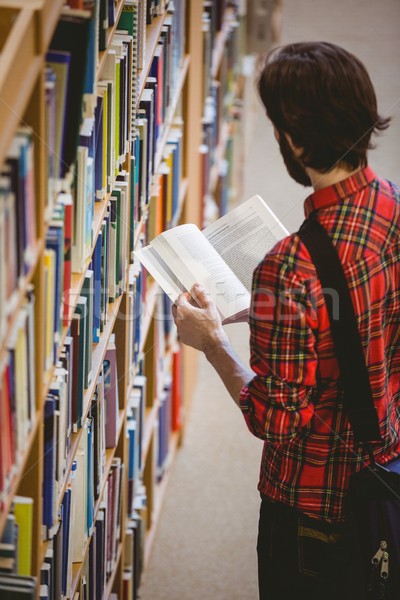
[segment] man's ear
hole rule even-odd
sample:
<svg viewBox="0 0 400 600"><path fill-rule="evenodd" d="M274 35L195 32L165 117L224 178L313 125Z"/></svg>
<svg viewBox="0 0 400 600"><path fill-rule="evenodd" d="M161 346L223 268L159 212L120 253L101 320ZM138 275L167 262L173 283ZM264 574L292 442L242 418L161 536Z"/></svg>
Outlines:
<svg viewBox="0 0 400 600"><path fill-rule="evenodd" d="M289 145L293 152L296 157L296 158L300 158L302 156L303 152L303 148L296 146L293 141L292 138L289 133L284 132L284 134L286 138Z"/></svg>

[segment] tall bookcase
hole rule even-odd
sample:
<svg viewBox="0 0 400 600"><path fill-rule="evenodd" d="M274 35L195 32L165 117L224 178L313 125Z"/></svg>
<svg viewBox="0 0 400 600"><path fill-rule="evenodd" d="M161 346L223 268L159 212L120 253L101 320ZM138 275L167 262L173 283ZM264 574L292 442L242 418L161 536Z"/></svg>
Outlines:
<svg viewBox="0 0 400 600"><path fill-rule="evenodd" d="M220 183L220 165L227 151L226 127L231 128L232 100L222 120L212 124L218 128L217 157L204 172L203 155L207 98L204 86L216 80L225 88L222 104L241 79L233 68L229 39L240 23L238 3L183 0L71 0L67 9L62 0L0 0L0 430L0 597L2 586L21 585L37 598L136 598L142 573L148 559L169 474L169 467L182 438L196 376L196 352L180 346L171 322L169 301L134 259L134 250L165 228L183 222L202 224L205 192L213 194ZM75 48L85 35L83 55L74 59ZM218 5L218 22L211 13L213 4Z"/></svg>

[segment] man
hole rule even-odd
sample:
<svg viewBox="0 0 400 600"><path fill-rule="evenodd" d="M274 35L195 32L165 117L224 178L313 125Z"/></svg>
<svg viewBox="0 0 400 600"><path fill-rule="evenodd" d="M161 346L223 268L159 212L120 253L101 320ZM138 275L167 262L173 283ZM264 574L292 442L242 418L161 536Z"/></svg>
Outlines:
<svg viewBox="0 0 400 600"><path fill-rule="evenodd" d="M172 309L180 340L204 352L241 410L251 433L265 440L258 486L262 497L258 544L260 599L319 598L364 598L358 545L353 523L344 505L350 475L369 461L355 442L343 405L343 399L326 306L314 266L297 233L279 242L254 271L250 323L251 372L239 362L228 340L213 302L199 285L193 287L192 296L181 294ZM315 192L305 200L305 216L314 213L333 241L343 265L355 310L384 443L374 444L374 456L381 465L400 454L399 398L400 350L398 339L400 328L400 188L378 178L367 164L367 151L371 146L371 135L388 127L389 119L378 115L375 93L367 71L357 57L330 43L297 43L277 50L268 58L259 78L258 88L290 175L300 184L313 186Z"/></svg>

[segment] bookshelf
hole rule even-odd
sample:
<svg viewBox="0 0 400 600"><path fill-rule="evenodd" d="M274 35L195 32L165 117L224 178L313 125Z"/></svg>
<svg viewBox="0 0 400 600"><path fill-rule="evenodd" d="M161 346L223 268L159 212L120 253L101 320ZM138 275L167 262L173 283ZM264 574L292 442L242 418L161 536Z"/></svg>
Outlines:
<svg viewBox="0 0 400 600"><path fill-rule="evenodd" d="M203 224L206 225L226 213L229 202L236 203L241 199L242 188L241 175L243 136L241 127L244 84L247 77L244 62L246 54L246 3L241 1L215 3L204 0L202 45L205 61L202 91L202 168Z"/></svg>
<svg viewBox="0 0 400 600"><path fill-rule="evenodd" d="M169 301L134 258L134 251L163 229L185 222L203 223L202 165L199 149L204 140L205 81L232 79L230 38L239 18L234 6L219 4L221 31L214 23L215 43L208 66L203 61L205 45L211 43L201 25L212 3L193 0L0 0L0 316L0 591L12 582L24 587L31 598L137 598L140 581L149 557L173 459L182 441L196 374L196 352L180 347L172 321ZM232 127L229 109L222 124L216 164L210 164L210 191L219 187L219 162L225 159ZM26 561L17 566L18 538L22 531L30 533Z"/></svg>

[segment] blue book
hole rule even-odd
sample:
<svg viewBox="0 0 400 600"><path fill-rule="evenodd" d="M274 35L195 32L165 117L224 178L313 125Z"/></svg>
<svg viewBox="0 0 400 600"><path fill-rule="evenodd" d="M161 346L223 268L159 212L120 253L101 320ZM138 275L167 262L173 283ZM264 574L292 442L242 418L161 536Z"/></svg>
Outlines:
<svg viewBox="0 0 400 600"><path fill-rule="evenodd" d="M111 27L115 24L115 9L114 0L108 0L108 26Z"/></svg>
<svg viewBox="0 0 400 600"><path fill-rule="evenodd" d="M62 562L61 581L61 585L62 593L65 598L67 589L67 583L68 561L73 559L68 556L69 544L70 521L71 505L71 490L67 489L64 494L62 504L63 512L62 510L63 518L62 541Z"/></svg>
<svg viewBox="0 0 400 600"><path fill-rule="evenodd" d="M54 415L56 407L56 399L54 395L49 394L46 398L44 409L44 444L43 467L43 497L42 522L45 528L46 540L54 523L53 501L55 474L55 452L54 441L55 419Z"/></svg>
<svg viewBox="0 0 400 600"><path fill-rule="evenodd" d="M90 19L89 24L88 38L86 52L86 63L84 79L83 92L85 94L93 95L95 92L96 66L96 43L95 38L96 34L95 30L96 26L94 17Z"/></svg>
<svg viewBox="0 0 400 600"><path fill-rule="evenodd" d="M136 444L136 422L132 416L128 416L126 425L127 429L128 445L128 515L132 513L133 507L134 489L135 473L135 461L138 458L135 456Z"/></svg>

